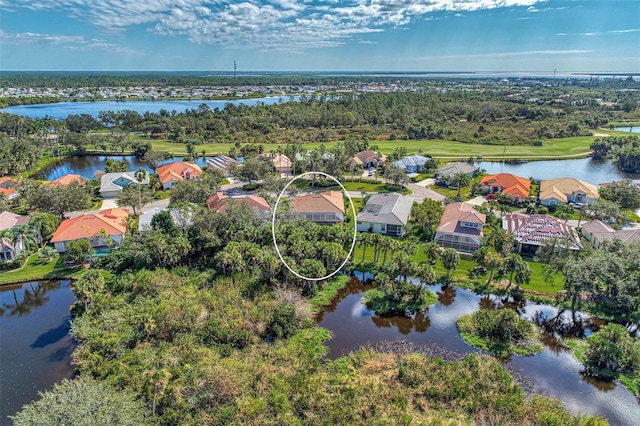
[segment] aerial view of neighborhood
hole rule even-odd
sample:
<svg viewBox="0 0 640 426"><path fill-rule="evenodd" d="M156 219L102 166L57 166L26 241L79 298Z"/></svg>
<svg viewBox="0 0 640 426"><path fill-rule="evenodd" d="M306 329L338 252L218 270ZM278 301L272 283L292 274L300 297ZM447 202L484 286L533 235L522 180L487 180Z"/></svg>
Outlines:
<svg viewBox="0 0 640 426"><path fill-rule="evenodd" d="M640 38L640 2L504 0L434 1L403 5L392 2L186 2L170 7L134 3L88 5L74 0L28 6L22 1L2 2L0 91L0 425L640 425Z"/></svg>

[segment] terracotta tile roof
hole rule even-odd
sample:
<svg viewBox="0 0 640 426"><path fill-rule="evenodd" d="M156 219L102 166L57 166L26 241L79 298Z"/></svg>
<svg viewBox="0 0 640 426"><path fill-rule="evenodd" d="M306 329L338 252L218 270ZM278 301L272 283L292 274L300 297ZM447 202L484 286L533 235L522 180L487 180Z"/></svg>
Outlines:
<svg viewBox="0 0 640 426"><path fill-rule="evenodd" d="M108 235L123 235L126 231L126 217L123 213L129 213L125 210L121 209L111 209L95 214L84 214L75 218L64 220L60 225L51 238L51 243L69 241L94 237L104 229Z"/></svg>
<svg viewBox="0 0 640 426"><path fill-rule="evenodd" d="M85 180L81 175L75 174L66 174L50 182L48 186L55 187L62 186L66 186L70 184L75 182L79 184L84 184Z"/></svg>
<svg viewBox="0 0 640 426"><path fill-rule="evenodd" d="M216 193L207 200L207 204L209 208L215 210L219 213L226 214L233 201L238 204L243 203L256 212L267 212L271 210L270 206L264 198L259 196L251 195L240 197L235 197L231 198L221 193Z"/></svg>
<svg viewBox="0 0 640 426"><path fill-rule="evenodd" d="M181 180L194 178L202 176L202 169L196 164L187 162L177 161L172 163L166 164L157 168L157 172L161 183L167 183L173 180L177 181Z"/></svg>
<svg viewBox="0 0 640 426"><path fill-rule="evenodd" d="M500 187L503 194L509 195L515 198L528 198L530 191L531 183L529 179L523 178L512 174L504 173L499 174L484 176L479 185L483 186Z"/></svg>
<svg viewBox="0 0 640 426"><path fill-rule="evenodd" d="M8 198L16 192L14 186L18 184L18 181L10 177L4 176L6 177L0 177L0 195Z"/></svg>
<svg viewBox="0 0 640 426"><path fill-rule="evenodd" d="M612 240L617 237L624 243L640 240L640 229L628 229L616 230L599 220L595 220L583 224L582 229L583 234L591 234L597 241Z"/></svg>
<svg viewBox="0 0 640 426"><path fill-rule="evenodd" d="M264 153L259 156L270 159L274 167L279 171L286 170L290 170L292 167L292 162L290 158L283 154L278 153L273 156L269 153Z"/></svg>
<svg viewBox="0 0 640 426"><path fill-rule="evenodd" d="M503 217L502 222L503 228L512 233L518 242L526 244L537 245L541 245L547 240L553 238L561 239L569 235L572 242L572 249L577 250L581 248L580 242L579 238L572 227L568 225L563 221L555 217L547 215L536 215L508 214Z"/></svg>
<svg viewBox="0 0 640 426"><path fill-rule="evenodd" d="M359 164L373 163L378 162L378 155L375 151L369 150L365 150L355 154L351 161L353 165L354 164Z"/></svg>
<svg viewBox="0 0 640 426"><path fill-rule="evenodd" d="M437 232L453 232L462 233L481 234L480 229L462 227L458 225L462 222L474 223L484 225L486 222L486 215L475 210L472 205L465 203L452 203L447 205L443 213Z"/></svg>
<svg viewBox="0 0 640 426"><path fill-rule="evenodd" d="M291 206L299 213L345 213L343 193L339 191L324 191L324 192L308 194L294 198L291 202Z"/></svg>
<svg viewBox="0 0 640 426"><path fill-rule="evenodd" d="M568 178L561 178L541 181L540 188L540 199L545 199L554 198L561 194L565 195L564 201L566 201L566 195L569 195L579 191L584 192L586 197L590 199L598 199L600 196L597 188L591 184L575 178L566 177Z"/></svg>
<svg viewBox="0 0 640 426"><path fill-rule="evenodd" d="M0 213L0 230L5 230L10 229L15 226L23 225L28 224L30 220L30 216L25 216L19 215L8 211L4 211Z"/></svg>

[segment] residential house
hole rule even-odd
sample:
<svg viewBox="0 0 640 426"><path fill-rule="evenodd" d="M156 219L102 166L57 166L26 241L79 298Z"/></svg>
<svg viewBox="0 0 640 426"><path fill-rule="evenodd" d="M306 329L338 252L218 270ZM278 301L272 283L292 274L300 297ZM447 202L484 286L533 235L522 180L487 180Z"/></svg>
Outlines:
<svg viewBox="0 0 640 426"><path fill-rule="evenodd" d="M94 248L111 248L118 247L122 244L127 228L127 218L129 214L128 210L114 208L94 214L84 214L74 218L64 220L59 226L52 236L51 241L54 245L55 249L60 253L66 252L66 245L71 241L75 241L83 239L89 240ZM105 237L109 237L109 242Z"/></svg>
<svg viewBox="0 0 640 426"><path fill-rule="evenodd" d="M567 177L568 178L561 178L541 181L539 198L542 205L547 206L554 206L568 202L581 203L591 205L600 198L599 192L595 185L583 181L579 179Z"/></svg>
<svg viewBox="0 0 640 426"><path fill-rule="evenodd" d="M503 217L502 222L503 228L513 234L516 240L515 247L518 253L533 254L548 240L553 238L560 239L567 239L570 243L569 247L572 251L581 249L580 239L574 229L563 221L555 217L547 215L538 215L508 214Z"/></svg>
<svg viewBox="0 0 640 426"><path fill-rule="evenodd" d="M260 156L270 158L273 165L277 172L287 175L291 175L292 169L292 164L291 159L285 155L280 153L272 154L268 153L264 153Z"/></svg>
<svg viewBox="0 0 640 426"><path fill-rule="evenodd" d="M593 221L582 224L581 230L582 234L587 240L591 242L595 249L599 249L604 241L610 241L618 238L622 243L627 244L636 241L640 241L640 229L626 229L616 230L599 220L593 220Z"/></svg>
<svg viewBox="0 0 640 426"><path fill-rule="evenodd" d="M239 165L240 163L236 160L230 157L223 155L213 157L209 158L208 157L206 161L208 166L221 170L223 172L223 176L228 177L230 176L230 170L233 165Z"/></svg>
<svg viewBox="0 0 640 426"><path fill-rule="evenodd" d="M132 184L137 184L138 182L135 176L135 172L115 172L113 173L106 173L101 178L100 195L104 198L113 198L119 195L124 188ZM149 185L149 177L147 173L145 178L140 184Z"/></svg>
<svg viewBox="0 0 640 426"><path fill-rule="evenodd" d="M369 198L363 211L357 215L357 230L361 232L373 232L387 235L402 236L408 221L414 201L412 197L403 195L396 193L376 194Z"/></svg>
<svg viewBox="0 0 640 426"><path fill-rule="evenodd" d="M49 183L49 187L57 187L70 185L72 183L79 183L77 184L82 185L85 183L86 179L80 175L76 174L66 174L54 180Z"/></svg>
<svg viewBox="0 0 640 426"><path fill-rule="evenodd" d="M208 207L222 214L227 214L230 207L234 204L245 204L259 216L263 218L268 218L271 214L271 207L263 197L253 195L234 197L229 197L219 192L212 195L206 202Z"/></svg>
<svg viewBox="0 0 640 426"><path fill-rule="evenodd" d="M16 241L11 241L7 238L0 238L0 261L11 261L18 257L25 249L23 241L19 236ZM0 213L0 231L10 230L16 226L27 225L31 217L19 215L8 211L4 211Z"/></svg>
<svg viewBox="0 0 640 426"><path fill-rule="evenodd" d="M450 185L449 178L454 175L458 173L463 173L467 174L471 177L473 177L479 168L472 164L465 162L453 162L447 164L444 166L437 169L435 177L436 179L436 183L443 185L448 186Z"/></svg>
<svg viewBox="0 0 640 426"><path fill-rule="evenodd" d="M188 162L178 161L163 165L157 168L158 176L164 190L167 190L171 188L179 181L193 179L198 179L202 177L202 170L197 164Z"/></svg>
<svg viewBox="0 0 640 426"><path fill-rule="evenodd" d="M168 211L174 225L185 230L193 224L192 214L192 210L169 208L164 208L156 207L150 211L142 214L139 218L138 225L138 229L141 233L152 229L152 220L157 214L163 211Z"/></svg>
<svg viewBox="0 0 640 426"><path fill-rule="evenodd" d="M460 252L473 253L480 247L481 239L483 232L483 227L486 223L486 215L475 210L472 205L465 203L453 203L446 206L439 225L436 231L435 241L441 248L453 248Z"/></svg>
<svg viewBox="0 0 640 426"><path fill-rule="evenodd" d="M480 183L481 189L483 193L493 194L499 192L505 195L512 197L514 201L519 203L527 201L529 197L531 184L530 180L512 174L504 173L499 174L484 176Z"/></svg>
<svg viewBox="0 0 640 426"><path fill-rule="evenodd" d="M15 191L15 187L18 185L18 181L10 177L0 177L0 195L7 199L11 199L17 196L19 194Z"/></svg>
<svg viewBox="0 0 640 426"><path fill-rule="evenodd" d="M341 191L323 191L325 192L313 193L297 197L292 200L290 204L291 208L298 213L299 217L321 224L328 224L340 222L344 221L344 215L345 209L343 195Z"/></svg>
<svg viewBox="0 0 640 426"><path fill-rule="evenodd" d="M349 161L352 166L359 165L365 169L375 167L383 166L386 156L377 154L375 151L369 150L365 150L355 154L353 158Z"/></svg>
<svg viewBox="0 0 640 426"><path fill-rule="evenodd" d="M399 168L404 170L407 173L416 173L421 171L426 163L431 159L421 155L413 154L393 162L392 165Z"/></svg>

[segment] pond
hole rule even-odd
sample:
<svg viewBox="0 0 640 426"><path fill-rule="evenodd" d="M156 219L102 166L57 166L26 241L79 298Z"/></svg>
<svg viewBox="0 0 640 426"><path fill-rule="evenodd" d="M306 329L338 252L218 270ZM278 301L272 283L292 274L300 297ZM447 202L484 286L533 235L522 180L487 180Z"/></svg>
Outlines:
<svg viewBox="0 0 640 426"><path fill-rule="evenodd" d="M528 178L532 177L539 180L545 180L566 177L574 177L595 185L603 183L628 179L640 179L640 174L635 174L623 172L618 170L611 160L595 160L591 158L586 158L582 159L555 160L547 161L534 161L518 164L509 164L498 162L482 162L477 164L481 169L485 169L488 174L509 173Z"/></svg>
<svg viewBox="0 0 640 426"><path fill-rule="evenodd" d="M71 354L75 348L76 344L69 334L70 322L70 307L74 302L74 296L68 280L51 280L0 287L0 328L1 332L0 357L0 390L2 391L0 409L0 424L8 424L7 416L15 414L26 404L38 398L38 392L50 389L63 378L72 378L75 373L71 361Z"/></svg>
<svg viewBox="0 0 640 426"><path fill-rule="evenodd" d="M227 104L252 106L261 103L268 105L291 100L289 96L223 100L172 100L108 101L84 102L63 102L48 104L24 105L7 107L0 110L0 111L36 119L46 117L57 119L63 119L72 114L78 115L87 114L97 118L101 111L112 111L116 112L130 110L143 114L147 112L158 113L162 110L180 113L184 112L188 109L196 109L202 104L206 104L212 109L224 109Z"/></svg>
<svg viewBox="0 0 640 426"><path fill-rule="evenodd" d="M127 162L127 171L135 171L142 167L149 172L153 172L150 166L134 156L124 156L87 155L79 156L67 157L42 169L35 177L39 179L49 180L53 180L70 173L78 174L88 179L95 179L95 175L97 171L104 171L107 159ZM203 168L206 164L205 158L199 157L194 162ZM165 161L163 164L182 160L182 157L174 157Z"/></svg>
<svg viewBox="0 0 640 426"><path fill-rule="evenodd" d="M455 287L444 288L438 285L428 287L438 296L438 302L428 308L426 312L410 318L377 316L360 302L363 292L368 288L354 276L336 298L316 317L317 325L330 330L334 336L327 342L330 358L334 359L364 346L375 347L385 342L401 340L417 345L436 346L444 351L462 354L481 351L469 345L459 336L455 321L460 316L473 313L481 308L494 308L505 307L515 309L523 316L546 325L555 331L545 333L543 341L545 348L542 352L530 357L513 356L505 363L528 381L535 392L543 393L560 399L572 413L579 412L603 416L616 425L637 425L640 418L640 405L636 397L622 385L594 380L580 375L582 365L558 343L557 335L587 336L603 323L577 312L575 325L569 312L560 312L553 306L528 302L523 304L503 303L498 296L478 295L469 290Z"/></svg>
<svg viewBox="0 0 640 426"><path fill-rule="evenodd" d="M636 133L640 133L640 126L634 126L636 127L630 126L632 127L615 127L614 130L627 132Z"/></svg>

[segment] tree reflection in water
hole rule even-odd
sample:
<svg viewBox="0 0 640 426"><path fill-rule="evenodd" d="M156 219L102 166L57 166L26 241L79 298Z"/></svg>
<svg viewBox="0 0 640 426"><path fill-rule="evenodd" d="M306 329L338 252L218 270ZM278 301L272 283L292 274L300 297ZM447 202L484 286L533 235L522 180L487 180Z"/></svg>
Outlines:
<svg viewBox="0 0 640 426"><path fill-rule="evenodd" d="M373 323L379 328L384 328L397 327L399 332L404 335L408 334L413 330L420 333L425 333L431 324L431 320L426 314L427 310L423 310L410 317L395 316L385 317L374 315L372 318Z"/></svg>
<svg viewBox="0 0 640 426"><path fill-rule="evenodd" d="M9 316L22 316L30 313L33 308L42 306L49 301L49 296L46 295L48 291L59 288L62 281L56 280L52 281L30 282L17 287L11 288L13 299L13 303L3 303L0 312L0 316L8 315ZM18 295L19 291L22 291L21 301Z"/></svg>
<svg viewBox="0 0 640 426"><path fill-rule="evenodd" d="M456 291L454 287L450 286L442 286L441 291L436 293L437 299L443 306L450 306L455 301Z"/></svg>

